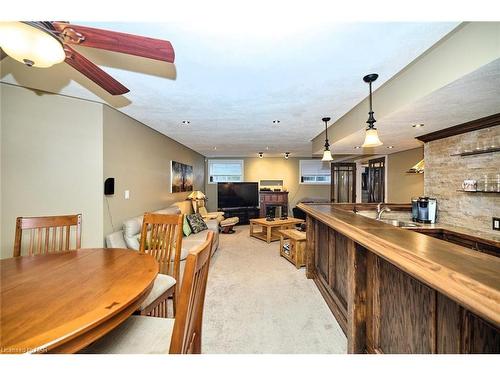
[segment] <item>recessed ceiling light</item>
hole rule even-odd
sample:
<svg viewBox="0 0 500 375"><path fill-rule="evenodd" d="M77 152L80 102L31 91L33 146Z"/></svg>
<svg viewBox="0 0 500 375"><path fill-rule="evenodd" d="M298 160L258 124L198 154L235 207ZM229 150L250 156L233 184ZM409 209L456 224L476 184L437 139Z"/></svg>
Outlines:
<svg viewBox="0 0 500 375"><path fill-rule="evenodd" d="M263 152L259 152L259 154L258 152L259 158L263 158Z"/></svg>
<svg viewBox="0 0 500 375"><path fill-rule="evenodd" d="M280 124L280 120L273 120L272 123L277 125Z"/></svg>
<svg viewBox="0 0 500 375"><path fill-rule="evenodd" d="M392 146L387 146L388 149L391 149L395 147L391 145Z"/></svg>
<svg viewBox="0 0 500 375"><path fill-rule="evenodd" d="M216 145L215 147L214 145L213 150L216 151L217 149Z"/></svg>
<svg viewBox="0 0 500 375"><path fill-rule="evenodd" d="M425 125L423 124L413 124L412 127L417 128L422 127Z"/></svg>
<svg viewBox="0 0 500 375"><path fill-rule="evenodd" d="M354 146L354 149L359 149L362 147L360 146Z"/></svg>
<svg viewBox="0 0 500 375"><path fill-rule="evenodd" d="M266 146L266 150L269 150L269 146Z"/></svg>
<svg viewBox="0 0 500 375"><path fill-rule="evenodd" d="M190 123L191 122L187 120L183 120L182 123L184 125L189 125Z"/></svg>

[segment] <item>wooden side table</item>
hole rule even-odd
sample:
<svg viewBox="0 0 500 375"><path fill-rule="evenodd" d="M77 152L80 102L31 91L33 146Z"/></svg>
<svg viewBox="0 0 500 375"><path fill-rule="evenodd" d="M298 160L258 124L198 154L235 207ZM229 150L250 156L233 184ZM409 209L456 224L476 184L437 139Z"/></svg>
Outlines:
<svg viewBox="0 0 500 375"><path fill-rule="evenodd" d="M306 237L306 233L295 229L283 229L278 231L280 235L280 255L295 265L297 269L305 265L305 257Z"/></svg>

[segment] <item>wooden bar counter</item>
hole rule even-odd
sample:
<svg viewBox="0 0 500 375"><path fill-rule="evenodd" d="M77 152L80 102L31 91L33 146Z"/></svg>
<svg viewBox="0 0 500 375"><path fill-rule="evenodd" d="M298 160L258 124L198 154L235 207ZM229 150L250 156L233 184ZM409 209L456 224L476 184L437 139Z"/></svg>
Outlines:
<svg viewBox="0 0 500 375"><path fill-rule="evenodd" d="M298 204L307 215L306 275L315 282L348 339L348 352L353 353L500 353L500 258L473 250L416 232L400 228L353 213L332 204Z"/></svg>

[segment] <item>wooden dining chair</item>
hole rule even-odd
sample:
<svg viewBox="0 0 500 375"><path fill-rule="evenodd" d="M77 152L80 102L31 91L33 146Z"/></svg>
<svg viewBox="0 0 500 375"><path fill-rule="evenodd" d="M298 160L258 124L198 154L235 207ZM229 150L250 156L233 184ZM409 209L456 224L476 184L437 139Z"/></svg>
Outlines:
<svg viewBox="0 0 500 375"><path fill-rule="evenodd" d="M151 291L139 308L139 314L166 318L168 316L168 300L172 297L173 307L173 316L175 316L176 311L178 284L180 269L180 259L182 248L182 232L183 215L167 215L151 213L146 213L144 216L140 239L140 244L139 251L145 253L152 255L159 263L159 273L156 278Z"/></svg>
<svg viewBox="0 0 500 375"><path fill-rule="evenodd" d="M71 235L72 229L74 226L75 241L75 245L74 249L81 249L81 228L82 214L76 215L36 217L18 217L16 221L15 241L13 252L14 257L21 256L21 251L23 239L23 231L29 231L29 241L27 251L27 255L31 255L51 253L71 250Z"/></svg>
<svg viewBox="0 0 500 375"><path fill-rule="evenodd" d="M207 281L214 233L210 231L204 243L191 251L187 257L178 306L176 319L141 316L134 315L129 318L121 325L80 352L86 354L201 354L202 324Z"/></svg>

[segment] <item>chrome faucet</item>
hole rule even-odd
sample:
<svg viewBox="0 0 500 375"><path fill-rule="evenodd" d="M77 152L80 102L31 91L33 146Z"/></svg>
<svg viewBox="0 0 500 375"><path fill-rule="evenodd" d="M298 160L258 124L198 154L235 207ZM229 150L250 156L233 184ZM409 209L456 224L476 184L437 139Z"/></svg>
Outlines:
<svg viewBox="0 0 500 375"><path fill-rule="evenodd" d="M377 205L377 211L376 219L379 220L380 220L383 213L384 212L389 212L392 210L389 207L385 206L382 209L382 204L383 204L382 202Z"/></svg>

